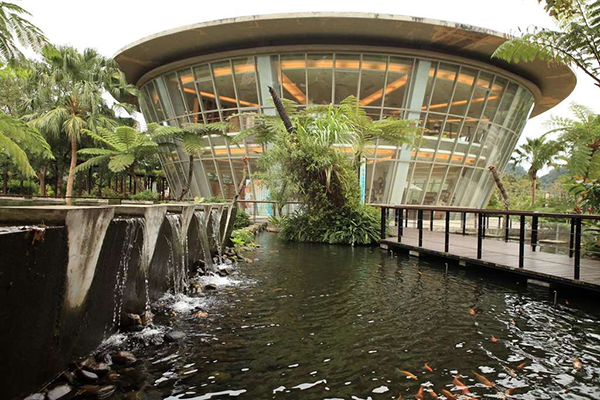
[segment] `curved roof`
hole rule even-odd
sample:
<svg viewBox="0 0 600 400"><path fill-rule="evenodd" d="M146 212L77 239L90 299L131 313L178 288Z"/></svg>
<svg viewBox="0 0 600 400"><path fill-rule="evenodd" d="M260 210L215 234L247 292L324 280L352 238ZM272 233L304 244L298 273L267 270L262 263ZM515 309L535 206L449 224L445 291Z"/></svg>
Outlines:
<svg viewBox="0 0 600 400"><path fill-rule="evenodd" d="M530 81L539 88L532 116L537 115L557 105L573 91L576 83L576 77L569 67L560 65L551 66L540 60L510 64L489 57L498 46L509 39L509 35L486 29L463 24L421 18L383 14L359 13L314 13L277 14L241 17L193 24L158 33L134 42L119 51L114 57L130 83L138 83L143 76L154 69L184 59L213 53L250 48L302 44L355 44L405 48L432 51L471 59L504 69Z"/></svg>

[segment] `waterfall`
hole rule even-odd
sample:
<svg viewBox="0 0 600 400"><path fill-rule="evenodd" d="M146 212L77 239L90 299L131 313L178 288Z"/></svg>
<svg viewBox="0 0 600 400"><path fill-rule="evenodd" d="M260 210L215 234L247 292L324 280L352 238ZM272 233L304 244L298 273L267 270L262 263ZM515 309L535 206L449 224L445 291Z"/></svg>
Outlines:
<svg viewBox="0 0 600 400"><path fill-rule="evenodd" d="M124 220L127 224L120 254L120 260L117 272L116 281L113 293L114 304L113 313L112 326L111 331L114 331L120 327L123 302L124 300L124 292L127 281L129 266L134 246L137 240L140 226L143 226L143 218L128 218Z"/></svg>
<svg viewBox="0 0 600 400"><path fill-rule="evenodd" d="M218 258L218 263L223 265L222 248L222 242L220 232L221 219L223 207L222 206L217 209L212 209L211 211L212 231L212 235L215 242L217 248Z"/></svg>
<svg viewBox="0 0 600 400"><path fill-rule="evenodd" d="M211 253L207 235L207 228L206 213L203 211L195 211L194 213L198 226L198 239L200 243L202 250L204 258L203 259L205 263L206 267L206 271L211 271L215 268L213 266Z"/></svg>
<svg viewBox="0 0 600 400"><path fill-rule="evenodd" d="M183 293L187 288L189 280L187 270L187 235L184 235L183 229L183 220L182 215L176 214L167 214L166 218L171 228L173 235L172 240L168 240L170 249L170 256L168 268L172 279L172 286L175 294Z"/></svg>

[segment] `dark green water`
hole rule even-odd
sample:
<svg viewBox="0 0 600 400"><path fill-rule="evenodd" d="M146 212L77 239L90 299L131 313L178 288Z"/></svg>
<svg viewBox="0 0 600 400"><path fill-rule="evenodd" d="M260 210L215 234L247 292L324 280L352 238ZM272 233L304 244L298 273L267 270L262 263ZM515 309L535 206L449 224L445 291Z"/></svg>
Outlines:
<svg viewBox="0 0 600 400"><path fill-rule="evenodd" d="M187 333L187 337L179 342L146 347L129 345L140 359L133 369L121 372L131 378L119 391L137 390L126 398L169 399L210 399L236 397L242 399L367 399L414 398L421 385L432 388L442 398L441 389L450 390L458 399L461 392L452 381L457 375L474 397L506 398L505 389L514 388L511 398L530 399L600 399L600 319L598 313L564 304L564 298L554 307L546 292L529 290L501 276L477 274L452 265L446 277L443 264L401 256L394 258L381 249L280 243L273 234L264 234L258 240L262 246L254 255L259 261L239 267L233 279L237 284L224 287L198 303L209 315L205 318L195 317L183 308L192 301L181 301L172 307L178 311L177 316L163 317L163 322ZM473 372L484 376L496 386L491 388L479 382ZM410 371L418 380L409 380L400 370ZM577 370L572 363L576 356L584 366ZM112 398L125 398L126 393L116 393ZM425 362L434 370L430 372L424 368Z"/></svg>

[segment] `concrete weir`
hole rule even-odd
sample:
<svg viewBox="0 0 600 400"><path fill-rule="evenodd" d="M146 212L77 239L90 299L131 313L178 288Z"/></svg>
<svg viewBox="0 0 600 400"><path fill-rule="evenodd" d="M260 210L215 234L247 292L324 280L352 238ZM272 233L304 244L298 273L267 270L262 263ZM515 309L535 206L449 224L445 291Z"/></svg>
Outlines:
<svg viewBox="0 0 600 400"><path fill-rule="evenodd" d="M10 398L34 390L53 378L75 357L87 355L112 333L119 330L123 315L127 313L143 314L165 291L185 291L187 277L203 264L208 269L213 268L212 258L218 256L221 244L228 242L236 211L227 204L182 204L158 205L78 206L18 206L0 207L0 328L0 353L4 362L0 364L0 386L3 398Z"/></svg>

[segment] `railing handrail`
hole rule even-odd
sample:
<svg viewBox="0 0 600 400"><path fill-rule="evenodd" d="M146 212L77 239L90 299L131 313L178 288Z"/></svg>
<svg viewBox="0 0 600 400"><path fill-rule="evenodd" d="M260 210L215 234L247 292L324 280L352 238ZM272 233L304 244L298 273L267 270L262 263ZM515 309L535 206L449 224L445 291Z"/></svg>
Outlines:
<svg viewBox="0 0 600 400"><path fill-rule="evenodd" d="M532 216L550 218L560 218L565 219L570 218L579 219L600 220L600 215L592 214L551 213L548 213L532 211L518 210L512 210L484 209L449 206L435 206L413 205L402 205L380 204L370 204L371 206L389 209L395 209L433 211L446 211L460 213L485 214L492 215L497 215Z"/></svg>

